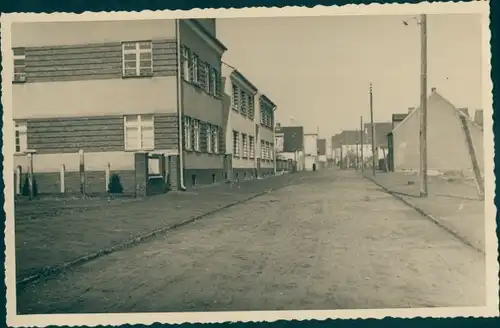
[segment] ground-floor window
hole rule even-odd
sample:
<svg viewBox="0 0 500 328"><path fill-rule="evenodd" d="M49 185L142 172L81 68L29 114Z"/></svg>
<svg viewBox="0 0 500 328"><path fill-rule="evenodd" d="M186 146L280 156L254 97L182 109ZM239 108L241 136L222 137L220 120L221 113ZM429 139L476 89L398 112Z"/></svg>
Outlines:
<svg viewBox="0 0 500 328"><path fill-rule="evenodd" d="M125 146L125 150L150 150L154 149L154 122L153 115L146 115L142 114L140 115L128 115L124 116L124 124Z"/></svg>
<svg viewBox="0 0 500 328"><path fill-rule="evenodd" d="M242 138L243 156L244 158L248 158L248 136L245 134L241 134Z"/></svg>
<svg viewBox="0 0 500 328"><path fill-rule="evenodd" d="M255 141L253 136L249 136L249 158L253 159L255 156Z"/></svg>
<svg viewBox="0 0 500 328"><path fill-rule="evenodd" d="M235 157L239 157L240 155L240 137L239 132L235 131L233 131L233 154Z"/></svg>

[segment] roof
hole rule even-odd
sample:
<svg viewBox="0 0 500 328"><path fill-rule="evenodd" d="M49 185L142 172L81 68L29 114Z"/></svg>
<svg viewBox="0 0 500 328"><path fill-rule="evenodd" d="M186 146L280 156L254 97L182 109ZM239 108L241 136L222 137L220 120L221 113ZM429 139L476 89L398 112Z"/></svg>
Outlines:
<svg viewBox="0 0 500 328"><path fill-rule="evenodd" d="M346 130L341 132L339 139L340 139L339 142L344 145L354 145L357 143L361 143L361 134L359 130Z"/></svg>
<svg viewBox="0 0 500 328"><path fill-rule="evenodd" d="M392 121L395 122L395 121L399 121L399 122L404 120L408 115L408 113L394 113L396 114L392 114Z"/></svg>
<svg viewBox="0 0 500 328"><path fill-rule="evenodd" d="M273 107L273 110L276 110L277 106L276 104L271 101L269 97L268 98L265 94L261 94L260 97L262 99Z"/></svg>
<svg viewBox="0 0 500 328"><path fill-rule="evenodd" d="M463 117L473 126L474 126L482 131L483 131L483 127L479 124L472 118L454 105L446 98L439 93L435 90L434 90L428 98L428 102L431 97L437 97L445 102L452 107L457 114L458 115ZM402 126L407 119L414 113L419 111L421 107L417 107L411 114L408 114L404 120L396 127L395 127L393 131Z"/></svg>
<svg viewBox="0 0 500 328"><path fill-rule="evenodd" d="M387 146L387 136L392 130L392 122L375 122L374 125L374 130L376 147ZM366 123L365 126L365 131L367 131L367 141L365 142L370 142L371 144L371 135L372 137L371 128L371 123Z"/></svg>

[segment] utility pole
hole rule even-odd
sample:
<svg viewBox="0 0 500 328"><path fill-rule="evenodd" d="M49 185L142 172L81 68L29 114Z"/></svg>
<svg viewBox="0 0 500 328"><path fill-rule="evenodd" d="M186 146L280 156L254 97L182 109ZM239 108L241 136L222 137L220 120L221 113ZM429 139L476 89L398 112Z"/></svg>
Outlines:
<svg viewBox="0 0 500 328"><path fill-rule="evenodd" d="M364 149L364 133L363 122L363 118L361 115L360 121L361 121L360 125L360 129L361 137L360 135L361 147L361 171L364 172Z"/></svg>
<svg viewBox="0 0 500 328"><path fill-rule="evenodd" d="M340 146L340 169L341 169L345 168L342 166L344 166L343 151L343 145L341 141Z"/></svg>
<svg viewBox="0 0 500 328"><path fill-rule="evenodd" d="M360 142L356 141L356 170L358 170L359 166L359 143Z"/></svg>
<svg viewBox="0 0 500 328"><path fill-rule="evenodd" d="M421 35L421 105L420 128L420 177L421 181L420 192L420 197L427 197L428 193L428 188L427 145L427 19L426 14L422 14L420 19Z"/></svg>
<svg viewBox="0 0 500 328"><path fill-rule="evenodd" d="M377 175L376 174L376 166L375 151L376 153L375 144L374 126L373 113L373 90L372 83L370 83L370 106L371 126L371 133L372 139L371 137L372 149L372 164L373 176Z"/></svg>

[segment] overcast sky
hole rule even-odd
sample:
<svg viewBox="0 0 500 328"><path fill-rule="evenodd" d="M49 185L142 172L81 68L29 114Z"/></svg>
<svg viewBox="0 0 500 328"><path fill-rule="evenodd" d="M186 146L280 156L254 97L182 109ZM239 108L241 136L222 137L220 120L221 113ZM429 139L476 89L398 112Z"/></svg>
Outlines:
<svg viewBox="0 0 500 328"><path fill-rule="evenodd" d="M359 128L360 116L363 115L365 122L369 119L369 82L373 81L375 121L390 121L392 113L407 112L408 107L418 107L420 90L420 31L418 25L408 16L325 16L325 17L251 18L217 19L217 37L230 49L224 56L224 61L236 67L278 105L277 121L285 125L292 123L304 125L307 131L315 132L318 125L321 137L328 137L343 130ZM428 15L428 88L434 87L457 107L468 107L472 115L475 108L481 108L481 23L479 15ZM411 24L405 27L401 20L408 20ZM290 116L295 118L297 122L291 122Z"/></svg>

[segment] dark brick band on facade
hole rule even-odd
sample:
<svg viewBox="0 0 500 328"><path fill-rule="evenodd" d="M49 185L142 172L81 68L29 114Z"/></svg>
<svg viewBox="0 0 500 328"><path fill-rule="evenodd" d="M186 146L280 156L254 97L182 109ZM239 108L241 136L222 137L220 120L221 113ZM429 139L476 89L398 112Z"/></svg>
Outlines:
<svg viewBox="0 0 500 328"><path fill-rule="evenodd" d="M26 77L24 83L66 81L112 79L121 79L123 74L123 55L121 42L113 42L111 43L88 44L82 45L53 46L14 48L14 53L24 54L24 69ZM176 40L152 40L152 58L153 72L152 77L176 76L177 70Z"/></svg>

